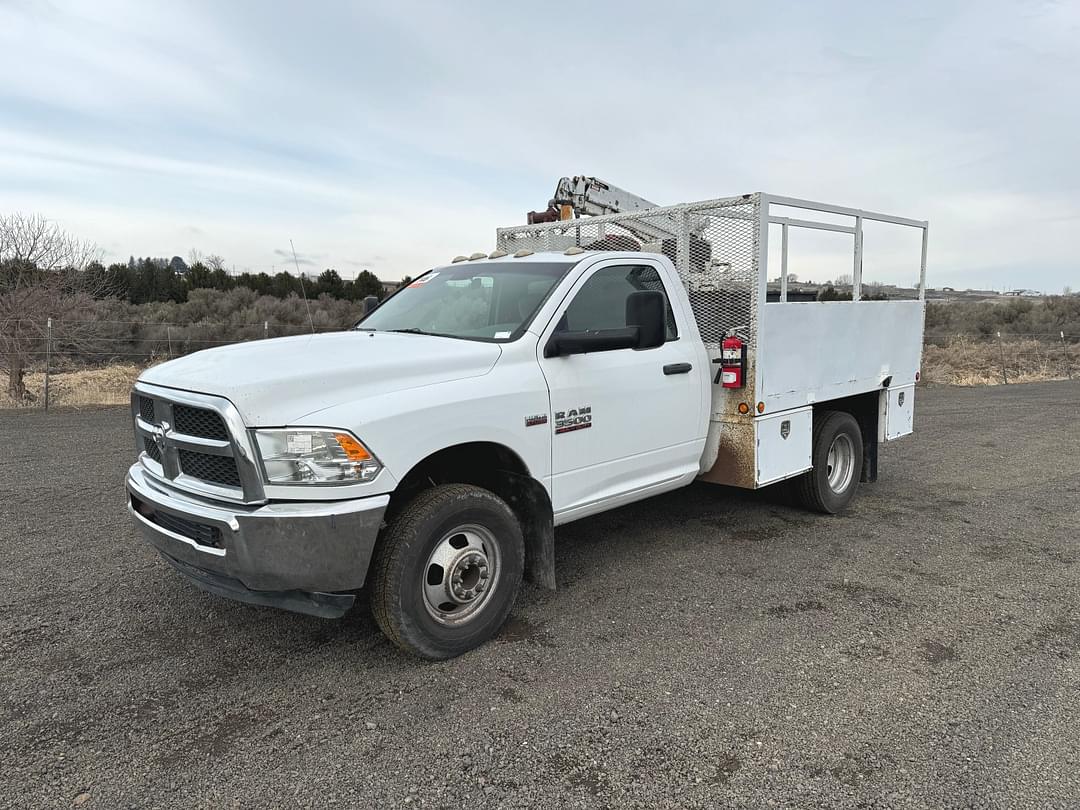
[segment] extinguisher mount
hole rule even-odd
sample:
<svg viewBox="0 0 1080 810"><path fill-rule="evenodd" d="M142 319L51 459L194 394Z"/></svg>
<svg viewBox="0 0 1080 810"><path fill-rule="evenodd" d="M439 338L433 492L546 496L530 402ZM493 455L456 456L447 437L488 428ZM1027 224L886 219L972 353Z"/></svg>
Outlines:
<svg viewBox="0 0 1080 810"><path fill-rule="evenodd" d="M729 389L742 388L746 385L747 359L747 341L742 331L747 327L733 327L728 329L721 345L721 356L713 361L719 365L714 383Z"/></svg>

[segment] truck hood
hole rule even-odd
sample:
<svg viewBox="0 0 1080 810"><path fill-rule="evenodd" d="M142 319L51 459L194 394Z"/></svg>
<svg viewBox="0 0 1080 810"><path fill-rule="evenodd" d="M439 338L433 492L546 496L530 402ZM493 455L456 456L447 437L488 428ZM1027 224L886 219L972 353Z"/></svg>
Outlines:
<svg viewBox="0 0 1080 810"><path fill-rule="evenodd" d="M150 368L139 377L142 382L187 391L222 396L233 402L249 426L282 426L294 423L306 415L345 402L356 402L368 397L439 383L483 375L492 368L502 352L498 344L416 334L349 331L238 343L202 351Z"/></svg>

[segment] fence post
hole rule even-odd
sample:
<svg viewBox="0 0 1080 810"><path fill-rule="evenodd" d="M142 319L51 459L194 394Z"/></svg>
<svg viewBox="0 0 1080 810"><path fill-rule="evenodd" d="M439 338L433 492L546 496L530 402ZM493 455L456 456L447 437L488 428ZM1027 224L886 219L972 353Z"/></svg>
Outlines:
<svg viewBox="0 0 1080 810"><path fill-rule="evenodd" d="M167 326L168 350L168 355L171 359L173 352L171 336L171 326Z"/></svg>
<svg viewBox="0 0 1080 810"><path fill-rule="evenodd" d="M268 321L264 320L264 339L268 338Z"/></svg>
<svg viewBox="0 0 1080 810"><path fill-rule="evenodd" d="M1060 336L1067 379L1071 379L1071 370L1067 348L1063 330L1060 332Z"/></svg>
<svg viewBox="0 0 1080 810"><path fill-rule="evenodd" d="M52 317L47 318L46 339L46 355L44 385L43 400L44 398L44 409L47 413L49 407L50 385L51 357L52 335Z"/></svg>
<svg viewBox="0 0 1080 810"><path fill-rule="evenodd" d="M1001 367L1004 384L1008 384L1007 371L1001 333L999 330L997 333L1001 363Z"/></svg>

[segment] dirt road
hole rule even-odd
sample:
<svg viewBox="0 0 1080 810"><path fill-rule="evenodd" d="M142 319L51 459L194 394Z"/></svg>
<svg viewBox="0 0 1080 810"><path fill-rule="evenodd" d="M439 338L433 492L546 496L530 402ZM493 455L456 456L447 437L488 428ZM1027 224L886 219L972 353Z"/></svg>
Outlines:
<svg viewBox="0 0 1080 810"><path fill-rule="evenodd" d="M559 592L527 589L499 640L450 663L424 664L404 657L383 640L364 610L335 622L238 605L200 593L163 564L137 537L125 512L121 477L134 452L126 411L0 412L0 806L25 807L436 807L762 807L1049 807L1080 803L1080 382L977 389L932 388L919 393L916 437L883 449L881 482L863 487L851 512L834 518L805 514L764 495L699 485L557 530Z"/></svg>

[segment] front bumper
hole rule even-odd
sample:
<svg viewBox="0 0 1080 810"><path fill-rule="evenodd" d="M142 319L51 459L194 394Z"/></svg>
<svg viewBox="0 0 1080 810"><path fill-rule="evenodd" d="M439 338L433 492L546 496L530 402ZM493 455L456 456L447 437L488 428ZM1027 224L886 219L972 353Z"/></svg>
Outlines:
<svg viewBox="0 0 1080 810"><path fill-rule="evenodd" d="M126 479L129 510L147 541L205 590L266 605L275 593L288 603L287 592L325 594L362 588L390 495L381 495L344 501L306 502L274 502L258 506L228 505L191 496L166 487L148 476L140 464L132 465ZM260 598L243 599L243 589L261 594ZM207 575L202 581L190 568ZM277 604L288 609L301 609L289 604ZM206 587L210 581L219 584L217 588ZM229 588L219 587L229 581Z"/></svg>

